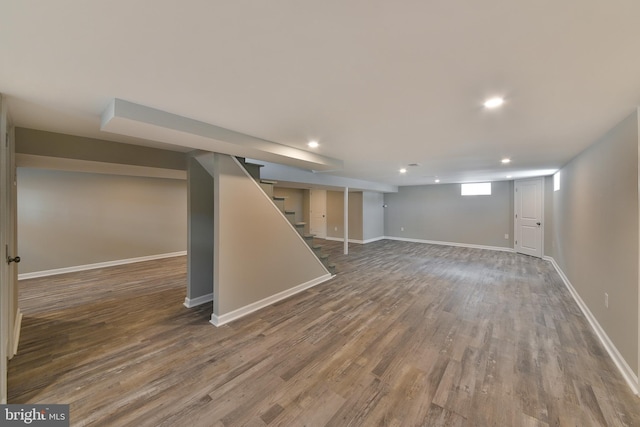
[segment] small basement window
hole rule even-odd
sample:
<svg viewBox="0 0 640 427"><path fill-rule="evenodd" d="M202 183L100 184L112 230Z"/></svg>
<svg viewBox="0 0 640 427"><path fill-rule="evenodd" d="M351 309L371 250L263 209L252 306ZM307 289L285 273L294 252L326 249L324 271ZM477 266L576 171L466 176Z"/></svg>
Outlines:
<svg viewBox="0 0 640 427"><path fill-rule="evenodd" d="M491 195L491 185L490 181L485 183L473 183L461 184L461 195L464 196L487 195Z"/></svg>

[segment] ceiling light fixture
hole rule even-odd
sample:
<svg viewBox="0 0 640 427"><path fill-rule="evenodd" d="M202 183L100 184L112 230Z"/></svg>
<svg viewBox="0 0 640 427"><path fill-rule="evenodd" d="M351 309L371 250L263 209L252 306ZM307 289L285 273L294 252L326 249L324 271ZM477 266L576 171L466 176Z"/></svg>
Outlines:
<svg viewBox="0 0 640 427"><path fill-rule="evenodd" d="M435 183L439 183L440 181L440 179L435 179Z"/></svg>
<svg viewBox="0 0 640 427"><path fill-rule="evenodd" d="M484 107L491 109L496 108L504 104L504 99L500 97L494 97L489 99L488 99L483 103Z"/></svg>
<svg viewBox="0 0 640 427"><path fill-rule="evenodd" d="M512 175L507 175L506 178L508 179L512 178Z"/></svg>
<svg viewBox="0 0 640 427"><path fill-rule="evenodd" d="M402 174L403 174L407 172L408 171L404 168L402 168L398 171Z"/></svg>
<svg viewBox="0 0 640 427"><path fill-rule="evenodd" d="M319 145L320 144L316 141L309 141L307 145L311 148L317 148Z"/></svg>
<svg viewBox="0 0 640 427"><path fill-rule="evenodd" d="M501 161L501 163L506 164L507 164L511 162L511 159L507 158L503 158Z"/></svg>

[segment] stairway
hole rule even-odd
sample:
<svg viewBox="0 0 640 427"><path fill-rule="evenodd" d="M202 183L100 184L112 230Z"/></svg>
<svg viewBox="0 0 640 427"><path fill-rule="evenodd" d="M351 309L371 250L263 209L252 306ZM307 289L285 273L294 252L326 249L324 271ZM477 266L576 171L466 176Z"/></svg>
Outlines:
<svg viewBox="0 0 640 427"><path fill-rule="evenodd" d="M295 217L296 211L287 210L285 206L286 198L274 196L274 187L277 183L276 181L264 180L260 179L260 169L262 165L251 163L247 163L245 158L237 157L238 160L251 176L260 186L267 195L271 198L273 202L294 227L313 251L316 256L324 265L332 275L336 275L336 266L329 261L329 256L322 252L322 246L315 243L313 234L305 233L306 222L296 222Z"/></svg>

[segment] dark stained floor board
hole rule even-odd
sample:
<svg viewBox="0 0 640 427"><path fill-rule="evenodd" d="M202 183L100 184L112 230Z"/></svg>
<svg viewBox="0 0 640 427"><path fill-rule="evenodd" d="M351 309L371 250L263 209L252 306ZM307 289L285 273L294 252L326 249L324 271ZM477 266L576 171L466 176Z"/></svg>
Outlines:
<svg viewBox="0 0 640 427"><path fill-rule="evenodd" d="M19 353L9 363L9 403L70 403L72 425L139 426L527 426L640 426L640 400L633 395L551 265L546 261L512 253L384 240L364 245L350 245L350 255L342 255L342 243L326 241L323 245L340 273L333 279L217 329L210 324L211 303L190 310L183 306L186 284L186 258L179 257L21 281L19 300L24 315Z"/></svg>

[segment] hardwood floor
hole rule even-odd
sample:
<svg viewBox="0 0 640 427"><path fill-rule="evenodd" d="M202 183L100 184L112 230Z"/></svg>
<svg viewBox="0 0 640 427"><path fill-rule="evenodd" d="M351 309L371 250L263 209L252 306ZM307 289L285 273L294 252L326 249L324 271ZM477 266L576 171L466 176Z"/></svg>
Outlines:
<svg viewBox="0 0 640 427"><path fill-rule="evenodd" d="M640 400L633 395L548 261L508 253L380 240L366 245L351 245L348 257L341 254L342 243L325 242L339 273L332 280L218 329L210 324L211 304L188 310L182 304L185 295L186 259L182 257L24 281L20 283L20 304L24 317L19 353L9 364L9 403L70 403L72 425L144 426L384 426L640 426Z"/></svg>

